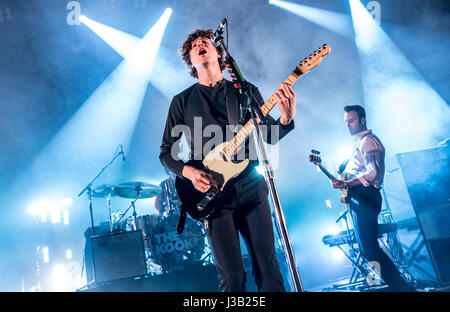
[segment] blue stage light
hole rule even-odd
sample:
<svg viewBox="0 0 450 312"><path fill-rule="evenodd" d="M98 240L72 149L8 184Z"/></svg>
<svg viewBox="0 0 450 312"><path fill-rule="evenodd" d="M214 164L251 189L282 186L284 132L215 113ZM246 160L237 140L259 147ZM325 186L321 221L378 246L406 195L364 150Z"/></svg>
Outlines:
<svg viewBox="0 0 450 312"><path fill-rule="evenodd" d="M138 46L142 39L132 35L95 21L82 14L79 20L92 30L118 53L129 61L136 68L144 73L150 75L150 83L169 99L175 94L192 84L192 79L189 75L189 71L183 66L177 66L168 60L169 51L162 46L155 50L158 54L155 56L137 52L133 55L133 51L137 50ZM169 18L173 11L171 8L167 8L160 20L161 22L159 27L162 27L165 18ZM151 44L156 45L157 42L153 40L148 40L146 48L140 51L152 50L148 45ZM152 32L157 34L158 30L156 24ZM153 34L147 33L148 38L153 37Z"/></svg>
<svg viewBox="0 0 450 312"><path fill-rule="evenodd" d="M271 0L269 3L279 7L301 17L325 28L326 29L339 34L346 37L352 37L352 30L351 21L348 15L343 14L326 10L315 8L313 7L286 1Z"/></svg>
<svg viewBox="0 0 450 312"><path fill-rule="evenodd" d="M131 44L128 50L118 43L126 37L125 43L134 42L131 36L113 30L93 22L84 17L83 22L95 28L97 33L105 38L124 54L125 58L91 95L64 126L42 150L33 162L30 169L23 177L29 183L35 183L36 192L43 196L56 193L68 196L78 193L82 184L90 181L106 163L110 161L118 145L122 143L126 151L129 145L147 88L155 58L171 13L171 9L167 9L143 38L135 44ZM114 181L120 170L116 167L123 163L117 161L108 173L108 178Z"/></svg>
<svg viewBox="0 0 450 312"><path fill-rule="evenodd" d="M368 127L373 129L389 149L389 154L413 149L419 149L432 146L449 135L450 130L448 120L450 120L450 111L448 105L426 81L406 57L401 52L359 0L350 0L350 5L355 36L355 42L359 53L364 100L368 118Z"/></svg>
<svg viewBox="0 0 450 312"><path fill-rule="evenodd" d="M84 15L80 15L80 21L88 27L101 38L117 52L124 58L128 56L128 54L136 48L139 41L139 39L129 34L98 22L91 19Z"/></svg>

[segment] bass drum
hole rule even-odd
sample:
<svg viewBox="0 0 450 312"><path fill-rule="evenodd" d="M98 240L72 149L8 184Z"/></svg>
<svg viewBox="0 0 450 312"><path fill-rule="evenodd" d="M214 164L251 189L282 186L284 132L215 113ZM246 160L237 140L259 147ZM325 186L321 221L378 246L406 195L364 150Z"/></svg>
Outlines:
<svg viewBox="0 0 450 312"><path fill-rule="evenodd" d="M183 233L178 234L177 227L180 216L175 214L163 219L153 230L151 241L151 257L155 263L159 264L164 272L169 272L182 269L190 262L199 261L205 250L205 235L202 224L188 217L185 226Z"/></svg>

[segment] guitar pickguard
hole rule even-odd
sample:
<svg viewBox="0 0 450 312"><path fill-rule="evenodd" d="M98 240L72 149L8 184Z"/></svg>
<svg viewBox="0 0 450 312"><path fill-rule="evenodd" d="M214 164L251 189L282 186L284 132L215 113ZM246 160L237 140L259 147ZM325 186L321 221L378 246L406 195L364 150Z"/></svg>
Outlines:
<svg viewBox="0 0 450 312"><path fill-rule="evenodd" d="M248 158L238 163L234 163L231 159L224 159L222 152L225 142L219 145L208 154L203 161L203 164L213 176L215 180L218 184L221 191L224 189L228 181L237 176L246 169L249 163Z"/></svg>

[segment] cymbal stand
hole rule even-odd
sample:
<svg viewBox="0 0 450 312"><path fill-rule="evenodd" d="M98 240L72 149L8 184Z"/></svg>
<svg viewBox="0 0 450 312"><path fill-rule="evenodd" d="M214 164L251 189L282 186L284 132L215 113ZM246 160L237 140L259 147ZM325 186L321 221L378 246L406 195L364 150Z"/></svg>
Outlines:
<svg viewBox="0 0 450 312"><path fill-rule="evenodd" d="M118 224L132 207L133 207L133 214L134 230L136 230L136 223L137 219L136 216L137 216L135 208L135 202L140 198L137 198L132 201L131 202L130 206L128 207L122 215L117 222Z"/></svg>
<svg viewBox="0 0 450 312"><path fill-rule="evenodd" d="M111 208L111 196L109 193L106 197L107 204L108 210L109 219L110 227L110 233L114 232L113 231L113 224Z"/></svg>
<svg viewBox="0 0 450 312"><path fill-rule="evenodd" d="M132 216L133 214L134 231L138 230L137 229L137 216L135 207L135 203L137 199L135 199L135 200L131 202L131 206L133 207L133 212Z"/></svg>

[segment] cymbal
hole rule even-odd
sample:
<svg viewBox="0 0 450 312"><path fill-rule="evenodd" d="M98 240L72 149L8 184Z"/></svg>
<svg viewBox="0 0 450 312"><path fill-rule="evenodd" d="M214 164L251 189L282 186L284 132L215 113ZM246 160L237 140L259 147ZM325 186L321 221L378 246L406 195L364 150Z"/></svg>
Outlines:
<svg viewBox="0 0 450 312"><path fill-rule="evenodd" d="M115 185L104 184L104 185L99 186L92 190L92 196L95 197L105 197L109 195L112 197L116 196L116 194L114 192Z"/></svg>
<svg viewBox="0 0 450 312"><path fill-rule="evenodd" d="M162 192L162 188L159 186L151 184L144 182L129 182L127 183L123 183L118 185L114 188L114 192L121 197L133 199L144 198L150 198L155 196Z"/></svg>

